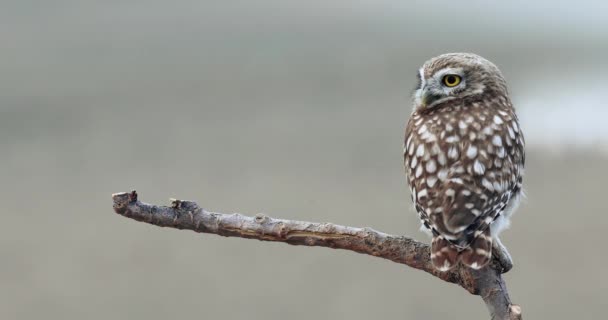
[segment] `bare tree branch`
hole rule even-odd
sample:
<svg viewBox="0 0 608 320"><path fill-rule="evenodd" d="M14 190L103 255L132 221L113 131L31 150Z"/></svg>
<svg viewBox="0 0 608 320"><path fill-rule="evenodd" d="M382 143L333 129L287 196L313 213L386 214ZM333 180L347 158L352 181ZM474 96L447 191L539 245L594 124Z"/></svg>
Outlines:
<svg viewBox="0 0 608 320"><path fill-rule="evenodd" d="M480 270L474 270L464 267L458 267L448 272L439 272L431 265L429 246L407 237L390 235L367 228L358 228L338 225L330 223L315 223L271 218L262 214L250 217L239 214L224 214L206 211L193 202L173 199L170 207L147 204L137 200L137 192L117 193L112 195L114 212L129 218L163 227L192 230L196 232L215 234L230 237L238 237L266 241L283 242L293 245L318 246L348 250L383 258L421 270L445 281L459 285L472 294L481 296L490 312L492 319L501 320L510 320L521 319L521 308L511 303L499 266L495 263Z"/></svg>

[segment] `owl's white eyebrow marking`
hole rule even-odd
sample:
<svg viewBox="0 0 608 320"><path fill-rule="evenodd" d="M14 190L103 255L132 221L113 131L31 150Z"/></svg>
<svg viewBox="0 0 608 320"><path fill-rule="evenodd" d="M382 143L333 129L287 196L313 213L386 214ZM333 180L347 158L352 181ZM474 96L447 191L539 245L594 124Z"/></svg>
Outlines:
<svg viewBox="0 0 608 320"><path fill-rule="evenodd" d="M457 68L448 67L444 68L435 72L433 76L439 78L447 74L454 74L458 75L462 77L464 74L463 68Z"/></svg>
<svg viewBox="0 0 608 320"><path fill-rule="evenodd" d="M420 76L421 84L420 88L423 88L426 83L425 81L424 72L424 68L420 68L419 71Z"/></svg>

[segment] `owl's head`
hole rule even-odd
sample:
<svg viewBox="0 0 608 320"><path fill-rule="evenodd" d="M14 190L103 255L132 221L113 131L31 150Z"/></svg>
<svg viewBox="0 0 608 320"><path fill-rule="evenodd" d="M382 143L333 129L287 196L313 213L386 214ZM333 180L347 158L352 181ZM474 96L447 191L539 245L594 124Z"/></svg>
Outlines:
<svg viewBox="0 0 608 320"><path fill-rule="evenodd" d="M506 83L499 69L491 62L477 55L468 53L447 53L428 60L419 70L419 79L414 98L414 105L416 109L428 109L436 107L446 102L462 99L466 97L479 96L480 100L487 94L494 96L501 95L507 98L507 88Z"/></svg>

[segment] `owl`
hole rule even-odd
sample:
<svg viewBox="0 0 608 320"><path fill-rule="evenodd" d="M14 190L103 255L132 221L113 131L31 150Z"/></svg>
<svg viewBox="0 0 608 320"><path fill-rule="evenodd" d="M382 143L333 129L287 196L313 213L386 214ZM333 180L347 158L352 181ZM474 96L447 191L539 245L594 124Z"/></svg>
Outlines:
<svg viewBox="0 0 608 320"><path fill-rule="evenodd" d="M461 263L473 269L479 269L489 264L493 253L506 273L512 265L510 256L498 238L499 233L508 226L510 216L516 208L522 195L522 179L525 159L523 134L508 93L507 84L499 69L491 62L475 54L463 53L447 53L429 60L419 69L418 84L414 96L414 108L406 126L404 144L404 159L407 179L415 208L422 224L422 228L432 236L431 249L431 261L438 270L446 271Z"/></svg>

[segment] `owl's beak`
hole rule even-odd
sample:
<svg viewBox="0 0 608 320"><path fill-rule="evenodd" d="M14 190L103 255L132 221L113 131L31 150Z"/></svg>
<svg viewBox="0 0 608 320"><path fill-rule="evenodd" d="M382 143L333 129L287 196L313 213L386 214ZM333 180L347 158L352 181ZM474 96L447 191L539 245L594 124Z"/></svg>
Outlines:
<svg viewBox="0 0 608 320"><path fill-rule="evenodd" d="M422 89L422 90L420 98L420 103L422 108L425 108L431 105L436 101L442 98L440 97L442 96L434 94L429 90L426 87Z"/></svg>

